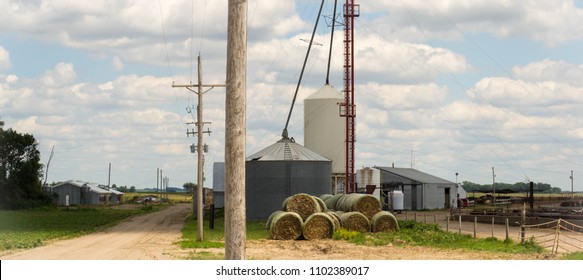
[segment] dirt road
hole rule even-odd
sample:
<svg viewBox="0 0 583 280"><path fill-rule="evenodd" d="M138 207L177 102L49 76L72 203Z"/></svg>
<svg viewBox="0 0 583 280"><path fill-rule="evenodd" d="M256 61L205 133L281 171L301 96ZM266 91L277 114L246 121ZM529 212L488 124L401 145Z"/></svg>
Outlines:
<svg viewBox="0 0 583 280"><path fill-rule="evenodd" d="M73 239L57 241L44 246L0 257L3 260L160 260L179 259L181 251L174 242L179 240L184 222L192 207L188 204L177 204L160 211L133 217L103 232L96 233Z"/></svg>
<svg viewBox="0 0 583 280"><path fill-rule="evenodd" d="M0 256L1 260L166 260L187 259L187 256L207 256L205 258L215 258L222 259L224 255L224 249L182 249L174 243L180 240L182 228L191 208L190 204L178 204L161 211L133 217L106 231L68 240L56 241L45 246L8 255ZM349 259L364 260L368 259L381 260L476 260L545 259L550 257L546 254L537 254L531 255L468 251L464 250L443 250L425 247L407 246L380 246L372 247L355 245L344 241L330 240L302 241L248 240L247 245L247 258L253 260L330 260ZM467 232L473 224L464 222L462 231ZM498 235L503 233L503 228L495 230ZM457 230L457 225L450 227L451 231ZM438 222L443 222L441 218L436 218Z"/></svg>

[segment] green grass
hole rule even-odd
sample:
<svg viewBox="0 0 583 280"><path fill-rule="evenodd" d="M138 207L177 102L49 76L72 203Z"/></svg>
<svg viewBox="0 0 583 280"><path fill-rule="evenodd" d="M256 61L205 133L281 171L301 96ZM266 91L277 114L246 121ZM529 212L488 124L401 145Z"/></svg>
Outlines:
<svg viewBox="0 0 583 280"><path fill-rule="evenodd" d="M29 210L5 211L0 211L0 251L15 249L24 249L38 247L50 240L71 238L94 232L103 228L115 225L120 221L131 216L146 212L158 210L159 206L154 206L137 210L124 210L104 208L51 209Z"/></svg>
<svg viewBox="0 0 583 280"><path fill-rule="evenodd" d="M583 260L583 252L573 252L575 253L570 253L563 256L562 257L561 259L564 260Z"/></svg>
<svg viewBox="0 0 583 280"><path fill-rule="evenodd" d="M368 246L379 246L391 244L399 246L409 245L416 246L424 246L445 249L464 249L476 251L515 253L529 254L530 253L541 253L544 249L529 241L524 244L520 244L510 240L501 241L495 238L475 239L470 235L461 235L456 233L446 232L439 228L438 224L426 224L413 221L399 221L400 230L396 232L372 233L363 233L344 230L337 230L333 238L339 240L346 240L352 243Z"/></svg>
<svg viewBox="0 0 583 280"><path fill-rule="evenodd" d="M221 210L217 210L214 225L214 229L209 229L209 219L208 215L204 217L203 228L203 241L198 242L198 224L196 218L190 217L187 220L185 225L182 230L182 240L180 244L182 248L224 248L224 216ZM269 233L265 228L265 222L259 221L248 222L246 232L247 236L247 240L256 240L269 238Z"/></svg>

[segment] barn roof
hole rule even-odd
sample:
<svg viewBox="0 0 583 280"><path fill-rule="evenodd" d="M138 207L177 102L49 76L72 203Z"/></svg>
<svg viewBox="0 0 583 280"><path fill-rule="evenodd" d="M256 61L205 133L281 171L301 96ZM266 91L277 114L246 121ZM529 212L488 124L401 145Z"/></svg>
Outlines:
<svg viewBox="0 0 583 280"><path fill-rule="evenodd" d="M295 142L294 138L285 138L285 137L275 143L247 157L246 161L332 161L321 155Z"/></svg>
<svg viewBox="0 0 583 280"><path fill-rule="evenodd" d="M412 168L405 168L385 167L381 167L375 166L376 169L394 174L420 183L431 184L455 184L455 183L429 174Z"/></svg>
<svg viewBox="0 0 583 280"><path fill-rule="evenodd" d="M85 186L89 187L91 191L96 193L103 194L112 193L120 195L122 195L125 193L112 189L107 189L106 186L101 185L96 183L91 183L85 182L78 180L67 180L69 181L61 182L53 186L49 186L52 188L56 188L65 185L72 185L80 188L84 186Z"/></svg>

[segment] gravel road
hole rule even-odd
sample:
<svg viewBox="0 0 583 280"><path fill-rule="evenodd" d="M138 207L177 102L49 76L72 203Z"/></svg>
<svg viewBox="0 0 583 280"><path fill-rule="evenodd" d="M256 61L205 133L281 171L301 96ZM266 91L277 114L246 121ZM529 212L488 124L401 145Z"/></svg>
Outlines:
<svg viewBox="0 0 583 280"><path fill-rule="evenodd" d="M105 231L87 235L82 237L66 240L57 241L44 246L0 257L3 260L157 260L162 259L166 260L179 258L180 250L174 242L179 240L184 222L192 207L190 204L177 204L162 210L133 217Z"/></svg>

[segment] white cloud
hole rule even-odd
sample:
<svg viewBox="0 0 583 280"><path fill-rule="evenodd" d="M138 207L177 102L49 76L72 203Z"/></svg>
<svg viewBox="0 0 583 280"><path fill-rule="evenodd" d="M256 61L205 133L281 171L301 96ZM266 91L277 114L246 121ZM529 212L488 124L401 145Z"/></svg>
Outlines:
<svg viewBox="0 0 583 280"><path fill-rule="evenodd" d="M583 87L583 69L583 65L572 64L565 61L558 61L547 59L544 60L530 63L525 66L517 66L513 67L513 74L519 79L535 82L552 81L579 87Z"/></svg>
<svg viewBox="0 0 583 280"><path fill-rule="evenodd" d="M121 58L117 56L114 56L112 59L112 65L114 69L115 70L119 71L123 69L124 68L124 64Z"/></svg>
<svg viewBox="0 0 583 280"><path fill-rule="evenodd" d="M48 87L59 87L70 84L75 80L77 75L74 68L73 64L69 63L60 62L51 70L47 71L41 79L44 85Z"/></svg>
<svg viewBox="0 0 583 280"><path fill-rule="evenodd" d="M385 31L389 30L394 35L401 39L426 40L430 38L460 38L475 32L488 32L497 36L506 38L522 36L541 42L548 46L554 46L569 41L583 39L583 9L577 7L572 0L551 1L537 0L519 2L502 0L488 1L428 1L424 0L408 1L385 1L368 1L361 4L361 13L384 13L388 15L373 22L370 26L381 26Z"/></svg>
<svg viewBox="0 0 583 280"><path fill-rule="evenodd" d="M0 44L0 73L4 72L6 70L11 68L12 66L10 59L10 55L8 51L2 46Z"/></svg>

